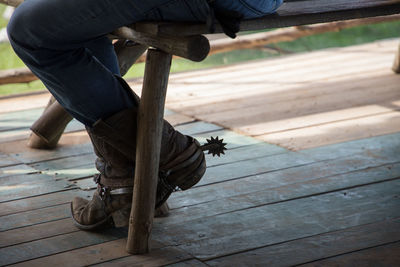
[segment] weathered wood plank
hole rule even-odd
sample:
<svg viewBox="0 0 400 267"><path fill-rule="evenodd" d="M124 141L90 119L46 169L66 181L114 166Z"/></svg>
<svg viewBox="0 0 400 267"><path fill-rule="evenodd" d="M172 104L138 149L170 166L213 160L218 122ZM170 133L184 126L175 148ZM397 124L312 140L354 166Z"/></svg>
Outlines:
<svg viewBox="0 0 400 267"><path fill-rule="evenodd" d="M342 230L309 237L297 240L290 240L281 244L278 244L208 261L206 263L212 266L247 266L255 264L266 266L292 266L320 259L363 249L400 240L400 219L395 219L371 224L358 226ZM386 246L364 250L350 254L316 262L305 266L381 266L386 261L381 257L375 257L383 254L371 252L393 246L391 244ZM397 259L397 264L399 252L386 255L386 259ZM398 250L398 241L395 246ZM394 252L391 249L385 252ZM388 266L396 266L394 265L385 265Z"/></svg>
<svg viewBox="0 0 400 267"><path fill-rule="evenodd" d="M374 162L378 164L382 164L394 162L386 159L394 159L400 152L399 134L389 135L366 139L329 146L328 148L319 148L307 151L303 153L283 154L251 160L243 161L223 166L218 166L212 167L207 170L206 175L199 185L207 184L219 181L225 178L232 179L244 176L248 176L278 169L292 166L311 163L308 157L312 157L315 161L331 159L343 157L347 157L354 154L363 154L354 157L354 163L367 159L369 163ZM385 149L386 154L379 155L382 149ZM330 152L335 150L335 153Z"/></svg>
<svg viewBox="0 0 400 267"><path fill-rule="evenodd" d="M212 114L227 110L233 110L236 108L244 108L262 106L262 104L271 104L282 101L292 101L298 99L306 99L312 96L317 96L327 94L338 95L342 92L346 92L350 93L355 89L368 88L369 82L376 84L381 87L393 86L393 82L398 82L399 78L388 71L385 61L375 62L376 68L369 70L364 68L360 65L351 69L347 66L342 64L336 63L337 66L331 64L329 69L325 70L324 77L318 77L323 74L314 74L311 69L309 73L297 73L294 69L292 74L286 70L281 70L282 73L277 74L269 73L270 68L267 66L260 66L261 70L252 77L247 78L243 81L235 80L235 77L227 77L223 74L218 75L215 82L205 85L201 82L189 81L185 85L186 91L182 92L174 92L180 88L172 82L171 84L172 96L167 104L171 107L175 109L191 115L204 114ZM247 74L239 70L231 71L237 76L241 77ZM195 91L200 85L204 91ZM279 66L281 66L282 62L274 62ZM303 63L299 68L306 68ZM372 57L366 53L365 57ZM352 60L359 61L358 57ZM251 90L247 90L251 84ZM298 59L293 56L293 60ZM391 82L386 83L386 79ZM229 71L228 67L225 71ZM274 63L269 61L265 62Z"/></svg>
<svg viewBox="0 0 400 267"><path fill-rule="evenodd" d="M0 152L0 167L2 168L7 167L13 165L18 165L23 163L14 158L6 154Z"/></svg>
<svg viewBox="0 0 400 267"><path fill-rule="evenodd" d="M329 94L340 99L340 93L354 95L353 90L362 90L361 87L367 88L369 82L375 84L383 89L384 94L382 97L384 101L391 93L395 98L398 94L392 82L398 82L399 78L395 78L386 69L384 74L381 68L371 72L366 72L361 70L357 70L357 74L348 73L349 76L335 77L331 79L317 80L306 82L299 81L283 82L289 78L283 77L275 80L273 76L268 73L268 69L266 68L265 74L259 74L267 78L256 82L250 83L228 82L224 84L218 83L213 83L214 87L210 88L219 93L209 93L209 96L199 94L198 92L192 93L194 89L200 86L204 89L202 84L193 83L186 86L186 94L176 98L176 102L170 101L167 105L189 115L202 119L210 115L209 121L214 117L218 118L218 113L227 113L236 111L234 110L262 107L266 109L278 102L287 103L285 102L301 101L312 100L312 97L322 97ZM224 92L225 88L229 88L231 92ZM297 76L299 74L293 74L292 79ZM242 75L239 71L236 75L240 76ZM226 79L221 74L220 79ZM251 90L248 90L249 84L251 84ZM382 74L379 78L374 75ZM172 90L176 87L171 85ZM360 77L353 77L358 74ZM371 103L371 99L366 103ZM213 99L212 103L209 99Z"/></svg>
<svg viewBox="0 0 400 267"><path fill-rule="evenodd" d="M400 102L394 99L400 99L400 94L393 85L389 89L380 87L379 94L375 97L371 99L371 94L375 94L378 90L371 84L374 90L369 90L365 88L355 89L350 92L344 92L349 100L344 102L342 98L338 92L321 96L314 96L308 99L299 99L291 101L279 102L268 105L268 109L264 106L250 106L242 110L223 112L208 116L207 120L217 122L223 125L227 125L238 130L238 131L252 135L259 135L283 131L300 128L343 120L368 116L399 110L394 107L399 106Z"/></svg>
<svg viewBox="0 0 400 267"><path fill-rule="evenodd" d="M126 238L106 242L104 243L76 249L48 256L27 261L14 265L17 266L41 266L56 265L63 262L63 266L84 266L103 263L106 265L113 264L116 266L122 265L123 262L129 263L129 266L159 266L180 260L183 258L191 258L187 253L171 247L165 247L160 243L155 241L151 241L154 248L148 255L132 256L125 251ZM116 259L122 259L115 262L111 261Z"/></svg>
<svg viewBox="0 0 400 267"><path fill-rule="evenodd" d="M0 113L6 113L20 111L28 109L32 109L41 108L45 107L50 97L50 93L44 91L41 92L37 92L10 97L0 97Z"/></svg>
<svg viewBox="0 0 400 267"><path fill-rule="evenodd" d="M339 99L341 94L348 94L353 95L358 93L361 95L362 88L369 90L373 93L380 92L377 88L382 88L384 95L378 97L378 101L388 99L389 93L396 97L398 93L393 86L393 82L398 82L399 78L388 72L386 68L381 67L371 71L366 71L359 68L354 70L355 72L350 72L343 67L339 69L343 72L338 78L332 74L328 73L326 78L319 80L313 75L308 77L309 81L301 81L297 73L294 72L290 78L288 76L278 77L269 73L267 67L262 67L265 71L257 75L253 80L242 83L238 81L226 82L215 82L208 86L209 91L207 91L207 87L200 83L193 82L186 85L187 91L176 98L171 97L167 105L184 113L202 119L208 114L211 118L218 118L219 113L228 113L240 109L248 110L265 107L263 108L275 107L274 103L312 100L312 97L322 97L325 95L332 95ZM206 91L200 93L194 90L200 86ZM369 89L369 83L374 84L379 87L374 89ZM175 95L173 90L178 86L171 85L172 96ZM236 71L237 76L241 76L242 72ZM225 79L224 75L220 75L220 80ZM227 87L231 90L228 92L224 92ZM251 83L251 90L247 89ZM282 64L279 61L275 64ZM291 78L293 81L286 81ZM285 74L287 70L282 70ZM366 103L371 103L371 99ZM336 73L335 69L331 70ZM212 103L209 99L213 99Z"/></svg>
<svg viewBox="0 0 400 267"><path fill-rule="evenodd" d="M37 174L11 176L0 179L0 185L2 189L0 192L0 202L5 202L40 195L73 189L76 188L75 182L66 180L64 176L75 178L84 176L86 178L88 171L89 175L94 173L93 169L81 169L77 168L75 169L65 170L66 173L55 174L49 171L48 173L44 172ZM55 175L48 175L53 174Z"/></svg>
<svg viewBox="0 0 400 267"><path fill-rule="evenodd" d="M16 225L21 225L21 222L25 222L28 225L14 228L3 231L0 231L0 247L4 247L29 242L46 238L70 233L79 231L79 229L74 226L73 222L70 216L66 218L62 218L62 214L55 214L53 218L49 215L43 218L43 222L39 221L34 218L15 214L15 216L12 216ZM61 205L60 209L65 209L67 214L69 211L69 203L66 205ZM6 219L1 222L7 221ZM43 213L40 210L39 213ZM28 223L34 223L31 225Z"/></svg>
<svg viewBox="0 0 400 267"><path fill-rule="evenodd" d="M352 189L285 202L232 212L204 218L194 221L168 226L168 230L161 227L153 231L158 240L165 243L177 245L197 258L204 259L209 259L286 241L348 228L363 224L373 223L379 220L400 217L400 198L398 198L398 186L400 186L400 180L392 181L369 185Z"/></svg>
<svg viewBox="0 0 400 267"><path fill-rule="evenodd" d="M336 143L379 135L395 133L400 129L400 112L396 111L392 112L364 117L325 124L312 126L298 129L290 130L278 133L264 134L256 137L264 141L284 146L292 150L298 150Z"/></svg>
<svg viewBox="0 0 400 267"><path fill-rule="evenodd" d="M14 229L0 232L0 248L14 245L33 241L58 235L80 231L73 224L71 218L67 218L65 219L57 220L31 226L19 228Z"/></svg>
<svg viewBox="0 0 400 267"><path fill-rule="evenodd" d="M229 149L227 150L231 149L249 145L258 144L263 142L259 140L254 138L242 135L226 129L224 130L220 130L212 132L209 132L201 134L194 134L193 137L194 137L201 143L205 143L207 138L209 140L210 136L216 137L218 135L219 139L223 139L227 143L226 147Z"/></svg>
<svg viewBox="0 0 400 267"><path fill-rule="evenodd" d="M301 153L306 155L317 160L328 160L340 158L349 156L353 154L365 153L373 158L380 157L380 158L385 157L385 153L391 151L395 153L400 150L400 133L391 134L385 135L362 139L354 140L320 147L301 150L300 154Z"/></svg>
<svg viewBox="0 0 400 267"><path fill-rule="evenodd" d="M43 195L73 189L78 187L73 184L62 181L49 181L49 184L43 183L37 185L30 183L16 185L6 186L2 186L6 192L1 194L0 198L0 202L4 202L17 200L35 196Z"/></svg>
<svg viewBox="0 0 400 267"><path fill-rule="evenodd" d="M176 192L169 200L172 216L165 220L158 220L157 223L164 225L185 222L243 209L244 209L302 198L312 195L322 194L340 190L350 189L354 187L387 181L395 179L400 175L400 167L398 163L394 165L386 165L381 167L366 169L361 169L351 172L343 173L343 169L338 170L336 175L334 170L330 170L326 173L316 175L315 169L309 173L303 169L294 169L289 172L284 172L280 174L251 177L247 178L206 187L195 188L182 194Z"/></svg>
<svg viewBox="0 0 400 267"><path fill-rule="evenodd" d="M216 77L226 74L235 81L240 81L240 77L235 77L231 74L250 70L253 70L247 74L266 72L271 75L270 79L275 82L280 80L273 78L277 75L285 75L280 77L290 77L298 71L307 71L308 68L315 68L317 64L326 71L329 71L334 78L342 78L336 75L329 66L331 64L338 66L358 66L360 70L371 67L356 63L357 60L365 61L364 57L369 55L369 60L375 64L381 65L386 59L390 60L395 52L398 44L398 40L381 40L381 41L343 48L334 48L315 51L308 53L302 53L265 60L258 60L225 66L220 68L207 69L194 72L190 72L176 73L171 75L171 81L173 85L170 92L172 97L177 90L180 92L185 91L184 87L189 85L188 89L194 91L190 86L192 84L202 84L206 86L210 78L218 84L227 80L217 80ZM354 72L355 77L359 77L361 73ZM347 58L351 59L348 63L342 60ZM316 76L325 74L317 72ZM304 70L299 67L306 67ZM212 91L211 86L208 90ZM352 68L352 72L356 69ZM267 77L259 77L264 79ZM179 89L175 89L177 85ZM282 84L285 84L283 79Z"/></svg>
<svg viewBox="0 0 400 267"><path fill-rule="evenodd" d="M226 151L225 155L216 158L209 154L206 154L206 160L208 168L214 166L236 162L250 159L254 159L259 157L263 157L270 156L278 154L286 153L287 151L286 149L273 145L266 143L255 143L257 144L245 146L233 148ZM232 140L227 139L226 142L230 142Z"/></svg>
<svg viewBox="0 0 400 267"><path fill-rule="evenodd" d="M70 217L70 203L65 204L47 207L41 209L31 210L14 214L4 216L0 217L0 231L6 231L22 227L30 226L51 221L65 219Z"/></svg>
<svg viewBox="0 0 400 267"><path fill-rule="evenodd" d="M193 260L189 260L181 262L174 264L170 264L165 266L172 267L202 267L209 266L196 259L191 259Z"/></svg>
<svg viewBox="0 0 400 267"><path fill-rule="evenodd" d="M27 122L21 122L18 124L21 124L21 128L7 129L3 131L0 132L0 143L10 142L15 141L28 139L31 133L29 129L30 125L31 125L30 121ZM75 120L72 120L67 126L65 130L65 132L71 132L82 131L84 130L84 126L79 122ZM9 128L13 128L18 122L13 122L7 127Z"/></svg>
<svg viewBox="0 0 400 267"><path fill-rule="evenodd" d="M176 126L178 125L191 123L195 121L196 120L192 117L178 113L171 113L171 114L165 117L165 118L171 125Z"/></svg>
<svg viewBox="0 0 400 267"><path fill-rule="evenodd" d="M84 166L90 164L94 164L96 157L97 156L93 153L83 153L78 155L72 156L65 158L51 160L30 164L31 167L37 170L43 171L48 170L66 169L79 167L80 166Z"/></svg>
<svg viewBox="0 0 400 267"><path fill-rule="evenodd" d="M97 265L100 266L155 266L153 267L160 266L164 266L169 264L178 262L186 260L193 258L190 254L187 253L182 250L172 247L168 247L160 249L155 249L144 255L136 255L114 260L104 263Z"/></svg>
<svg viewBox="0 0 400 267"><path fill-rule="evenodd" d="M35 108L37 109L26 110L6 113L0 114L0 131L4 131L9 130L21 128L29 128L29 127L34 121L34 120L40 116L43 110L43 108Z"/></svg>
<svg viewBox="0 0 400 267"><path fill-rule="evenodd" d="M303 155L293 152L287 152L289 153L280 154L237 162L209 168L208 169L205 175L202 179L196 186L201 186L240 178L264 173L297 166L307 165L315 161Z"/></svg>
<svg viewBox="0 0 400 267"><path fill-rule="evenodd" d="M4 202L0 203L0 216L15 214L28 211L33 210L69 203L75 196L79 196L85 198L91 198L92 193L85 191L73 189L69 190L52 193L16 200Z"/></svg>
<svg viewBox="0 0 400 267"><path fill-rule="evenodd" d="M306 165L257 175L243 178L209 186L196 187L188 191L176 192L169 201L171 208L175 208L194 205L203 202L212 201L216 195L223 197L228 197L240 192L250 194L253 192L250 188L254 188L255 191L283 185L293 182L294 183L304 182L310 179L315 179L347 173L379 166L392 163L399 161L400 149L400 142L399 134L383 136L337 144L326 147L317 148L306 150L302 153L316 160L316 162ZM228 168L229 166L221 166L221 173L224 173L223 167ZM394 168L392 173L396 173L396 168ZM392 168L389 164L387 167Z"/></svg>
<svg viewBox="0 0 400 267"><path fill-rule="evenodd" d="M109 229L111 230L106 230L101 233L97 233L80 231L62 235L34 241L17 245L6 247L0 249L0 265L5 265L12 264L40 257L42 257L74 249L80 248L97 244L122 238L126 235L126 230L122 229Z"/></svg>
<svg viewBox="0 0 400 267"><path fill-rule="evenodd" d="M284 88L273 88L273 86L266 84L263 86L270 87L274 91L280 91L284 92L288 86L295 86L295 82L301 83L312 82L336 79L342 80L354 74L357 81L360 76L360 72L369 73L374 77L378 74L386 73L396 78L396 76L388 70L384 73L385 67L390 66L386 60L392 58L391 54L381 51L376 52L368 51L358 51L348 52L344 49L328 49L311 53L314 57L306 57L302 54L268 60L259 60L223 67L212 72L208 71L199 71L201 75L184 77L177 74L177 78L172 77L171 84L173 93L168 103L175 101L179 101L179 97L186 97L181 100L193 99L201 97L213 96L213 101L224 95L228 97L227 92L238 94L240 89L246 95L245 84L252 84L252 89L247 94L254 90L258 90L253 85L259 85L263 82L269 82L280 83ZM202 91L195 90L194 85L202 85ZM234 89L221 86L223 85L232 85ZM375 63L372 65L365 65L368 63ZM346 58L350 61L343 62ZM184 87L188 89L185 93ZM362 57L370 56L367 59ZM347 53L340 54L342 51ZM319 56L323 57L318 60ZM288 62L290 58L292 62ZM220 90L212 90L216 88Z"/></svg>
<svg viewBox="0 0 400 267"><path fill-rule="evenodd" d="M92 145L89 141L86 133L84 133L85 139L84 143L76 144L64 145L60 146L53 150L40 150L27 148L24 141L22 145L16 153L10 153L9 155L27 164L31 164L36 162L40 162L50 160L65 158L79 155L84 154L94 153ZM63 136L62 139L67 136ZM22 144L16 144L17 146Z"/></svg>
<svg viewBox="0 0 400 267"><path fill-rule="evenodd" d="M331 258L314 262L308 264L300 265L304 267L306 266L310 267L313 266L398 266L400 261L400 242L396 242L389 244L371 248Z"/></svg>
<svg viewBox="0 0 400 267"><path fill-rule="evenodd" d="M223 129L223 127L213 124L200 121L196 122L194 122L189 124L179 125L175 127L175 129L187 135L192 135L199 134L207 132L211 132L221 130Z"/></svg>
<svg viewBox="0 0 400 267"><path fill-rule="evenodd" d="M31 167L25 164L17 164L19 165L15 165L3 167L0 170L0 179L2 178L24 174L28 174L37 173L38 171Z"/></svg>
<svg viewBox="0 0 400 267"><path fill-rule="evenodd" d="M319 70L315 67L315 63L310 67L302 65L298 67L305 68L300 74L294 70L291 72L284 69L280 71L283 73L269 73L270 68L267 66L261 66L252 72L238 70L234 71L230 74L223 74L215 75L215 81L208 76L205 81L188 81L184 84L176 83L172 80L171 87L173 91L172 97L168 98L167 106L191 115L202 114L211 114L229 109L234 110L237 103L237 108L247 108L243 105L251 106L250 100L254 99L254 106L261 106L264 99L264 103L274 103L278 101L291 100L306 98L315 94L319 95L324 94L334 94L333 88L337 90L337 93L349 91L353 88L357 89L363 86L368 86L368 80L374 83L380 82L380 87L382 84L391 85L382 80L386 76L393 81L398 81L399 79L387 70L387 65L385 61L376 62L372 67L366 68L361 65L351 66L345 65L338 63L326 62L330 66L325 70ZM322 71L323 74L315 74L314 71ZM240 80L237 78L243 76L247 77ZM196 90L200 85L203 90ZM358 62L360 58L355 58L354 61ZM349 84L349 79L355 84ZM336 81L341 86L335 86ZM280 66L284 63L276 62ZM254 62L254 66L247 67L258 67ZM228 100L235 101L231 104ZM372 56L365 53L365 56ZM209 110L205 107L209 105ZM229 68L225 69L228 73ZM251 90L248 89L251 84ZM259 96L258 100L255 96ZM228 106L224 106L225 102ZM196 108L200 108L197 112ZM186 88L186 91L181 89Z"/></svg>

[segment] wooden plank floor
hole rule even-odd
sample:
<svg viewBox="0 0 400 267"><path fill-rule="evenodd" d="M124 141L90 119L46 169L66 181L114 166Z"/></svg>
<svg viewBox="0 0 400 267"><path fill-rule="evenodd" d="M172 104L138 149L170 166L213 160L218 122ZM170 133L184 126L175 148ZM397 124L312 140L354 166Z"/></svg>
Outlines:
<svg viewBox="0 0 400 267"><path fill-rule="evenodd" d="M389 40L341 49L334 48L311 53L307 53L269 60L263 60L214 69L175 75L169 90L168 107L174 110L201 120L224 126L249 136L293 150L297 150L373 136L397 132L400 127L400 92L399 88L400 76L391 73L391 67L398 44L398 40Z"/></svg>
<svg viewBox="0 0 400 267"><path fill-rule="evenodd" d="M74 121L69 125L56 150L34 150L26 147L29 127L42 110L49 94L0 99L0 265L33 266L86 266L90 265L115 266L399 266L400 256L400 77L391 73L390 67L398 40L390 40L354 47L327 50L206 70L172 75L167 104L166 118L182 132L193 135L202 142L210 136L221 136L228 144L227 155L221 158L206 157L208 168L205 176L193 189L174 193L168 201L171 208L170 216L155 219L151 254L135 256L125 253L127 229L112 229L99 233L80 231L72 225L69 209L71 199L75 196L90 198L94 187L91 176L95 172L93 151L82 126ZM132 84L136 90L139 86L139 79Z"/></svg>

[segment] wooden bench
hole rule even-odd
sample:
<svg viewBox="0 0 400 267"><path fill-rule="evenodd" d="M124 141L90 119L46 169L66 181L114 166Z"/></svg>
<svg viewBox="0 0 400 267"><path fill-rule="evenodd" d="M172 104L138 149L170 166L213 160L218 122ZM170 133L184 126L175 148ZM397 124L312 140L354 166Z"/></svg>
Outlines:
<svg viewBox="0 0 400 267"><path fill-rule="evenodd" d="M202 34L209 34L207 25L194 23L142 22L131 26L118 29L112 34L118 38L132 40L140 44L132 47L126 46L124 41L117 41L116 48L123 74L149 46L147 54L146 66L138 118L137 154L135 180L127 246L128 252L136 254L148 252L154 212L155 195L157 183L162 124L165 100L171 61L173 54L195 61L200 61L207 57L209 49L209 42ZM328 22L334 21L396 14L400 13L400 0L294 0L286 2L275 14L252 20L243 21L241 25L241 31L259 30ZM48 137L46 143L52 142L51 146L57 143L59 137L64 129L62 125L55 130L54 124L61 119L65 123L71 119L56 102L49 105L42 116L33 126L36 132L43 137ZM31 145L38 147L44 145L43 140L36 135L31 138ZM397 54L393 71L400 72L399 60L400 55ZM217 24L216 33L222 33L221 29ZM5 0L11 5L18 0L9 1Z"/></svg>

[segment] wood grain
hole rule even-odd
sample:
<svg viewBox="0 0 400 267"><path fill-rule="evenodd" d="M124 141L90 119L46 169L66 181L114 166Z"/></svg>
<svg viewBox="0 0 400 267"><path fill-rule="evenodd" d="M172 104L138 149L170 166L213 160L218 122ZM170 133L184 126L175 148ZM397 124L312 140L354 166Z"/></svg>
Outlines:
<svg viewBox="0 0 400 267"><path fill-rule="evenodd" d="M394 244L371 249L366 248L392 242L398 240L400 235L399 226L399 219L395 219L371 224L363 225L297 240L293 240L286 242L237 254L208 261L206 263L212 266L233 266L230 264L241 265L251 265L255 262L258 264L266 266L291 266L319 259L333 255L338 255L358 250L365 249L359 252L353 253L360 256L348 255L339 256L331 259L318 261L300 266L353 266L360 265L367 266L370 264L377 266L381 265L385 262L385 258L390 262L395 263L394 259L398 258L399 253L392 253L398 249L398 242ZM385 250L387 253L381 254L379 258L376 254L387 248L394 248Z"/></svg>
<svg viewBox="0 0 400 267"><path fill-rule="evenodd" d="M152 49L148 51L142 94L138 114L138 125L135 176L131 213L129 223L129 228L127 246L127 251L132 254L139 254L148 253L150 249L149 245L155 206L158 174L159 159L160 155L164 108L169 75L171 65L172 55L158 50Z"/></svg>
<svg viewBox="0 0 400 267"><path fill-rule="evenodd" d="M301 266L332 266L353 266L357 265L362 266L397 266L400 261L400 242L395 242L384 245L382 245L359 251L357 251L343 255L330 258L323 260L316 261L308 264L298 265Z"/></svg>
<svg viewBox="0 0 400 267"><path fill-rule="evenodd" d="M209 259L282 242L286 240L291 240L324 233L375 222L381 218L393 219L399 217L399 199L395 197L398 193L399 180L364 186L352 189L299 199L292 201L256 207L199 219L191 222L168 226L168 231L156 229L154 235L159 235L161 241L170 244L174 244L190 253L199 259Z"/></svg>

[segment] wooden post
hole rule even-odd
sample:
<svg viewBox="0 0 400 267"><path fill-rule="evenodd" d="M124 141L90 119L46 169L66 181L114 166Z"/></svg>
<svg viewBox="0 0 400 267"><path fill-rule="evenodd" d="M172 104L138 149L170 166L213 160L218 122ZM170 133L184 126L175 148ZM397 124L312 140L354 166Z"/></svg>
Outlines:
<svg viewBox="0 0 400 267"><path fill-rule="evenodd" d="M63 107L53 98L51 98L48 105L45 110L41 116L31 127L32 133L28 141L28 146L32 148L45 149L50 149L55 148L58 142L68 123L72 120L72 116L67 113Z"/></svg>
<svg viewBox="0 0 400 267"><path fill-rule="evenodd" d="M139 105L136 159L135 179L132 206L129 224L129 228L128 239L126 248L129 253L136 254L141 254L149 252L149 244L153 221L158 173L159 160L161 144L161 137L163 125L163 117L166 93L172 57L172 55L159 50L149 49L147 56L143 86L141 101Z"/></svg>
<svg viewBox="0 0 400 267"><path fill-rule="evenodd" d="M395 73L399 74L400 72L400 43L396 54L395 57L394 63L392 69Z"/></svg>

